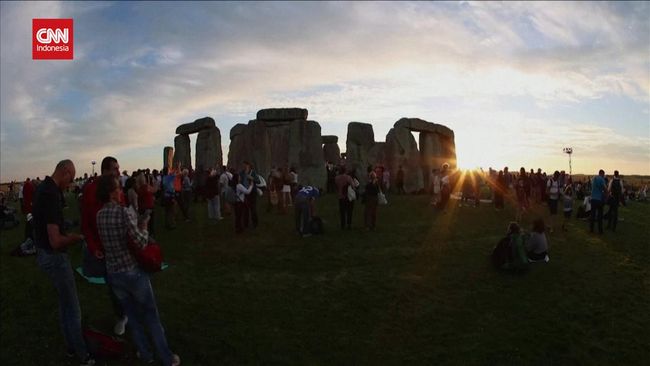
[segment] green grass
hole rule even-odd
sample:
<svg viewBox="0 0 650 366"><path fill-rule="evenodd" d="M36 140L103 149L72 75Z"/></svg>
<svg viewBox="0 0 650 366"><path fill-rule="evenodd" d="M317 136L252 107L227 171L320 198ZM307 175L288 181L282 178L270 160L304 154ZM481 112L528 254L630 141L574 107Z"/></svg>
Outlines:
<svg viewBox="0 0 650 366"><path fill-rule="evenodd" d="M650 357L650 319L649 232L650 204L632 203L619 211L623 219L616 234L589 235L586 222L573 219L568 232L550 234L551 263L533 265L529 273L521 275L498 273L490 264L487 257L514 215L512 208L497 213L489 204L476 208L454 206L446 214L434 213L425 196L390 196L390 206L380 207L377 232L339 231L336 199L329 195L318 203L319 214L326 220L326 235L302 239L292 233L293 217L266 213L260 206L260 228L235 237L231 218L216 225L207 224L205 205L194 205L195 223L180 222L176 231L162 231L162 211L157 212L158 237L171 268L153 276L152 282L171 348L181 356L184 365L357 365L405 365L624 365L645 364ZM54 287L36 265L33 257L17 258L7 255L22 238L22 228L0 233L0 327L0 365L73 365L63 354ZM113 320L106 288L77 280L84 323L110 332ZM356 204L354 224L358 229L362 222L363 206ZM133 349L126 359L110 365L133 364ZM79 248L70 249L75 263L80 263ZM66 211L71 218L78 211L73 206ZM526 217L524 227L529 228L533 214ZM545 206L535 210L546 215Z"/></svg>

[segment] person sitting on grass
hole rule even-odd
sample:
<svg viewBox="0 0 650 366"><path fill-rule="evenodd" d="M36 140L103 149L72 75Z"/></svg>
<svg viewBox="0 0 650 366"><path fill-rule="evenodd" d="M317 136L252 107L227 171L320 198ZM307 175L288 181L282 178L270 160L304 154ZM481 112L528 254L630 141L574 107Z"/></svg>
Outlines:
<svg viewBox="0 0 650 366"><path fill-rule="evenodd" d="M543 219L539 218L533 222L533 228L526 242L526 249L529 262L536 262L540 261L549 262L550 259L548 255L548 243L545 231L546 228Z"/></svg>
<svg viewBox="0 0 650 366"><path fill-rule="evenodd" d="M497 268L504 270L519 272L525 271L528 267L528 260L525 249L524 242L524 237L521 232L520 226L515 222L511 222L508 227L506 237L502 239L492 252L492 261Z"/></svg>

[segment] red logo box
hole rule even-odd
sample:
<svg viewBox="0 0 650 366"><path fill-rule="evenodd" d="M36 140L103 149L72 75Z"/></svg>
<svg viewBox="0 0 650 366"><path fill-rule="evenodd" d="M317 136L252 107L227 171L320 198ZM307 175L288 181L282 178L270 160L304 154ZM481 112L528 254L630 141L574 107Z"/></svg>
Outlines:
<svg viewBox="0 0 650 366"><path fill-rule="evenodd" d="M41 59L55 59L59 60L68 59L73 59L73 19L32 19L32 57L34 60Z"/></svg>

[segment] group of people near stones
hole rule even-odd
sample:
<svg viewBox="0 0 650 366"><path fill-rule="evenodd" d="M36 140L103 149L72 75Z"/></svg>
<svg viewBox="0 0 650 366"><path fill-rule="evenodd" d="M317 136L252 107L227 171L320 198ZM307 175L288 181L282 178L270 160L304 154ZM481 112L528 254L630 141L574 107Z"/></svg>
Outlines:
<svg viewBox="0 0 650 366"><path fill-rule="evenodd" d="M179 166L161 170L139 169L129 176L125 170L121 175L117 159L109 156L102 159L100 175L75 179L76 171L72 160L63 160L57 164L53 173L37 185L28 180L19 188L23 213L31 215L30 229L37 252L37 263L51 280L58 293L60 319L68 354L79 358L82 365L93 365L94 361L82 337L81 314L72 267L67 252L68 247L82 244L84 251L101 265L116 320L114 332L123 335L127 322L140 359L146 363L153 362L154 356L147 337L149 332L157 356L164 365L180 365L180 358L169 349L148 274L140 268L130 248L134 243L141 249L153 240L155 203L160 202L164 208L166 229L175 229L178 207L186 221L193 221L192 202L203 201L207 203L208 218L214 225L228 215L232 215L236 234L258 227L257 202L266 200L266 211L284 214L293 206L296 232L305 238L322 230L322 221L316 216L315 201L325 192L319 187L298 185L298 171L288 167L273 167L267 177L261 177L250 162L244 162L240 170L224 167L193 172ZM518 174L510 174L507 167L500 171L456 171L445 164L439 169L434 169L428 179L431 204L444 213L453 191L460 190L461 204L480 205L481 187L489 189L495 209L503 209L507 198L517 206L516 222L509 224L506 240L499 244L501 267L522 269L530 262L549 261L546 231L552 231L559 204L567 220L571 217L575 199L584 200L582 216L588 215L592 233L595 225L602 235L603 206L609 205L608 227L615 232L618 219L618 205L625 202L626 190L617 170L609 179L601 169L597 176L585 182L573 182L570 175L557 171L548 176L539 169L536 173L521 168ZM392 190L390 172L383 165L368 166L362 187L357 172L342 162L336 165L330 162L326 166L328 176L326 192L337 195L341 230L351 230L355 201L364 203L364 229L376 230L378 206L387 203L386 192L404 193L404 170L399 166ZM63 215L65 204L63 192L72 189L78 194L81 220L81 234L71 233ZM542 218L536 219L529 234L524 234L519 224L532 205L547 202L549 210L548 227Z"/></svg>

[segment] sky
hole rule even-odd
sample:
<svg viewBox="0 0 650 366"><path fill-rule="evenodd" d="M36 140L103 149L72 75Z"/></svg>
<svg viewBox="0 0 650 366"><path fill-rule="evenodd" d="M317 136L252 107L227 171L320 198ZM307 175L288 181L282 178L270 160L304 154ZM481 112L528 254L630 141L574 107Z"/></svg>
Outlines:
<svg viewBox="0 0 650 366"><path fill-rule="evenodd" d="M214 118L222 134L223 153L227 156L230 128L253 119L260 108L297 107L309 109L309 119L320 122L323 135L339 135L339 145L344 152L349 121L372 123L376 141L382 141L394 123L402 117L416 117L454 129L459 168L502 167L568 171L568 159L562 148L573 147L572 172L593 174L600 168L625 174L650 174L650 2L477 2L216 2L1 2L0 7L0 182L50 175L59 159L72 158L80 175L91 170L91 161L115 155L123 169L161 168L163 146L173 146L176 126L207 116ZM74 18L74 60L31 60L31 24L33 18Z"/></svg>

